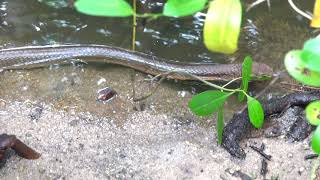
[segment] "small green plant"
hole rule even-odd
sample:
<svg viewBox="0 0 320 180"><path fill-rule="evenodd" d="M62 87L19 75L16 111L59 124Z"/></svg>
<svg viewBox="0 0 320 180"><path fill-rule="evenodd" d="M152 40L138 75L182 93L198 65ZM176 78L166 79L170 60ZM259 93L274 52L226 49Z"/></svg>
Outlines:
<svg viewBox="0 0 320 180"><path fill-rule="evenodd" d="M285 57L285 66L289 74L298 81L304 84L313 86L320 87L320 38L315 38L309 40L305 42L303 49L299 50L293 50L287 53ZM309 104L306 108L306 117L309 123L319 127L314 131L312 139L312 148L314 152L320 154L320 128L318 125L320 124L320 101L316 101Z"/></svg>
<svg viewBox="0 0 320 180"><path fill-rule="evenodd" d="M223 110L224 104L231 95L238 93L238 100L243 101L247 96L247 101L249 117L250 121L255 128L261 128L263 124L264 120L264 112L261 103L253 97L252 97L247 94L248 84L251 78L252 58L248 56L244 60L242 67L242 80L241 87L236 89L229 89L224 86L220 86L214 85L213 87L219 90L209 90L193 96L189 103L189 107L193 113L199 116L209 116L216 112L218 113L217 127L218 137L218 143L221 144L222 142L222 131L224 127Z"/></svg>

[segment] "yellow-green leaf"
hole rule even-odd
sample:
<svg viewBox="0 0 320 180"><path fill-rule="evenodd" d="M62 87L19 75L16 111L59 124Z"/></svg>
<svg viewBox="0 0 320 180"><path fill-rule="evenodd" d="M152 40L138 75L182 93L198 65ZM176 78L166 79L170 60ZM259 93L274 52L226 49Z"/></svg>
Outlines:
<svg viewBox="0 0 320 180"><path fill-rule="evenodd" d="M285 66L289 74L297 80L302 83L307 85L316 86L320 86L320 73L312 70L308 68L306 64L301 58L302 50L292 50L287 53L285 57Z"/></svg>
<svg viewBox="0 0 320 180"><path fill-rule="evenodd" d="M234 53L237 49L241 23L242 14L241 3L239 0L215 0L210 3L205 22L204 27L204 42L207 48L211 51L223 53L230 54Z"/></svg>
<svg viewBox="0 0 320 180"><path fill-rule="evenodd" d="M306 107L306 117L309 123L313 125L318 126L320 123L320 101L316 101L311 103Z"/></svg>
<svg viewBox="0 0 320 180"><path fill-rule="evenodd" d="M320 0L316 0L314 6L313 15L312 20L310 26L316 28L320 28Z"/></svg>

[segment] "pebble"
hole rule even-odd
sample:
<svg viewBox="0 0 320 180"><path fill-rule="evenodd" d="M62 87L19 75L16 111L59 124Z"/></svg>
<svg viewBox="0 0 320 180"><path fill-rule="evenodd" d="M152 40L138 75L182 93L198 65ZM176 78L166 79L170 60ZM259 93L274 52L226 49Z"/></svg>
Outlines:
<svg viewBox="0 0 320 180"><path fill-rule="evenodd" d="M97 85L100 85L106 82L106 79L105 78L101 78L97 81Z"/></svg>
<svg viewBox="0 0 320 180"><path fill-rule="evenodd" d="M178 91L178 96L183 97L185 97L187 95L187 91Z"/></svg>
<svg viewBox="0 0 320 180"><path fill-rule="evenodd" d="M0 108L4 108L6 105L6 101L1 99L0 100Z"/></svg>
<svg viewBox="0 0 320 180"><path fill-rule="evenodd" d="M298 172L299 172L300 175L305 169L304 167L300 167Z"/></svg>

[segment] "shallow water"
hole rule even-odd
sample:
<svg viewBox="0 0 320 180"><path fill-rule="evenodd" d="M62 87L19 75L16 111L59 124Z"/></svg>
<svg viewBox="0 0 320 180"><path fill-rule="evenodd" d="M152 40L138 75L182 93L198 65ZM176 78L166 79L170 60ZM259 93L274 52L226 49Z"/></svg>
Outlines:
<svg viewBox="0 0 320 180"><path fill-rule="evenodd" d="M130 49L131 44L132 18L114 18L94 17L83 15L68 7L54 8L34 0L26 2L21 0L1 1L2 25L0 31L1 32L2 46L13 46L76 43L89 44L101 44L112 45ZM193 16L181 18L173 18L163 17L153 20L138 19L137 36L136 43L137 47L137 51L153 54L157 56L179 61L204 62L211 62L226 63L234 59L217 53L208 52L202 42L202 32L204 17L202 13L198 13ZM243 55L249 53L253 55L252 49L256 49L263 41L263 45L274 43L273 39L268 39L273 35L275 39L284 40L291 40L291 32L297 31L296 29L307 32L306 20L299 16L287 6L287 2L281 1L272 1L272 8L269 12L265 3L256 8L252 9L243 20L243 31L238 54ZM157 11L161 10L162 0L156 1L141 1L138 6L142 12ZM311 10L312 3L301 2L296 4L301 8ZM271 19L276 21L272 23L279 23L280 27L276 28L270 23ZM275 32L266 32L271 25ZM287 29L283 29L282 24L288 24ZM281 48L287 50L285 42ZM272 60L265 62L272 65ZM270 48L268 53L273 53ZM255 30L254 25L259 29ZM256 61L263 61L257 58ZM300 40L303 38L295 37ZM241 58L237 60L241 62Z"/></svg>

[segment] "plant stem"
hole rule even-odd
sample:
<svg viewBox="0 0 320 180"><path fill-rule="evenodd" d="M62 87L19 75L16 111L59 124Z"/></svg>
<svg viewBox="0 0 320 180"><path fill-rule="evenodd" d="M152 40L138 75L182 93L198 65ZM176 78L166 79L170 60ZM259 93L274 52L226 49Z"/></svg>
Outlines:
<svg viewBox="0 0 320 180"><path fill-rule="evenodd" d="M171 71L167 71L169 72L162 73L154 77L153 79L157 78L162 76L162 77L166 78L168 76L173 73L176 73L189 76L196 80L200 80L198 81L202 82L207 85L220 90L225 91L231 92L235 92L244 91L239 88L235 89L233 89L225 88L224 86L220 87L222 86L217 85L205 80L198 76L188 73L184 71L178 70L173 70ZM234 81L240 78L237 78L230 81Z"/></svg>
<svg viewBox="0 0 320 180"><path fill-rule="evenodd" d="M180 72L180 73L188 75L195 79L196 79L206 84L207 85L220 90L231 92L235 92L244 91L238 88L236 89L231 89L219 86L208 81L202 79L202 78L195 75L184 72Z"/></svg>
<svg viewBox="0 0 320 180"><path fill-rule="evenodd" d="M134 10L133 17L133 22L132 37L132 48L131 46L132 51L135 51L136 33L136 28L137 24L136 17L137 17L136 14L136 0L133 0L133 12Z"/></svg>
<svg viewBox="0 0 320 180"><path fill-rule="evenodd" d="M242 77L237 77L239 78L236 78L230 81L221 87L223 87L223 88L236 81L242 79Z"/></svg>
<svg viewBox="0 0 320 180"><path fill-rule="evenodd" d="M186 75L190 76L195 79L200 81L211 87L224 91L231 92L232 94L236 92L243 92L247 95L243 90L239 88L235 89L230 89L223 87L220 86L212 83L208 81L204 80L200 77L183 71L175 70L177 71L170 71L163 73L160 74L153 77L151 81L153 81L153 79L155 79L159 77L161 77L161 78L155 88L145 95L141 97L137 98L136 99L135 95L133 101L135 102L139 101L144 100L153 95L156 91L159 86L169 75L173 73L177 73ZM237 78L230 81L234 81L241 78Z"/></svg>

